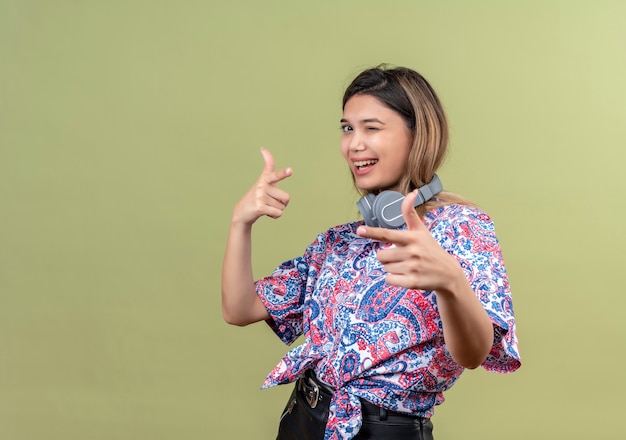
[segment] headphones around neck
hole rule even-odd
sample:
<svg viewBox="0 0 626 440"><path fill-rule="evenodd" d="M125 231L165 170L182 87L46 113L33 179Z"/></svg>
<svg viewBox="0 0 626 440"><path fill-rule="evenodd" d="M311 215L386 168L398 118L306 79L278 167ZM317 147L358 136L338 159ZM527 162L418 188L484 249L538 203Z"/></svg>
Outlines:
<svg viewBox="0 0 626 440"><path fill-rule="evenodd" d="M393 229L401 228L405 223L401 208L402 201L404 200L405 196L399 192L393 191L384 191L376 195L374 194L367 194L356 203L367 226L382 227ZM436 173L431 181L418 189L418 195L415 201L414 207L420 206L442 191L443 187Z"/></svg>

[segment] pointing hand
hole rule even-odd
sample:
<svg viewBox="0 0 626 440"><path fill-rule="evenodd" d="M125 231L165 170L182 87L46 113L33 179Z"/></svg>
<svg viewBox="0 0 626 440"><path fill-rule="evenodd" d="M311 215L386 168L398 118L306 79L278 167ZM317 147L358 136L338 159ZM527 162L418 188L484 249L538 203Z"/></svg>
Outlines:
<svg viewBox="0 0 626 440"><path fill-rule="evenodd" d="M461 268L456 259L442 248L433 237L413 207L416 196L416 191L408 194L402 204L402 212L407 226L407 230L395 230L383 228L360 226L356 232L359 236L393 244L390 248L382 249L377 252L377 257L388 274L386 279L387 283L411 289L430 290L446 289L449 283Z"/></svg>
<svg viewBox="0 0 626 440"><path fill-rule="evenodd" d="M235 207L233 214L233 222L240 222L244 224L251 225L259 218L264 215L275 219L280 217L288 204L290 197L288 193L278 188L276 184L290 176L292 172L291 168L287 168L276 171L274 158L268 150L261 148L261 153L264 160L264 166L261 174L255 183L240 200Z"/></svg>

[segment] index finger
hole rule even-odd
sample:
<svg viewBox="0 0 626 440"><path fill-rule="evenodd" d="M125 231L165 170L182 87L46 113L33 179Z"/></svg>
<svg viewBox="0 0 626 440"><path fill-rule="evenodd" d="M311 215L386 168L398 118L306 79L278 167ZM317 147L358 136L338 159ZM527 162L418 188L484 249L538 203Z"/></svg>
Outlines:
<svg viewBox="0 0 626 440"><path fill-rule="evenodd" d="M396 230L385 228L366 226L359 226L356 232L360 237L367 238L383 242L402 245L408 243L408 239L409 239L405 230Z"/></svg>

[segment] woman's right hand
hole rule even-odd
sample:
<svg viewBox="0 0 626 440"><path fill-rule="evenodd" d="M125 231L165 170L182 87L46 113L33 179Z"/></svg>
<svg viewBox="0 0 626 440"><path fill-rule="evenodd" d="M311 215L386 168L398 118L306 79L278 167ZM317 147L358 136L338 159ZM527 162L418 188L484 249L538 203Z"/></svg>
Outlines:
<svg viewBox="0 0 626 440"><path fill-rule="evenodd" d="M275 219L280 217L288 204L290 197L288 193L278 188L276 184L281 181L292 175L291 167L275 171L275 164L273 156L268 150L261 148L261 153L264 160L264 165L262 173L253 186L244 195L235 206L233 213L233 223L237 223L250 226L259 218L264 215Z"/></svg>

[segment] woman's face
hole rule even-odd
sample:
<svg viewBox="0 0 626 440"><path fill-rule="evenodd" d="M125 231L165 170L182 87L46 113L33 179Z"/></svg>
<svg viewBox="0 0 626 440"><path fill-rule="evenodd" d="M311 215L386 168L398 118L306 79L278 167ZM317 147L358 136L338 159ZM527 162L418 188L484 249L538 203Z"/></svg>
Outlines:
<svg viewBox="0 0 626 440"><path fill-rule="evenodd" d="M370 95L355 95L346 102L341 123L343 134L341 141L341 151L351 169L357 188L371 192L377 192L381 190L398 190L397 186L401 178L405 174L412 140L411 133L404 120L398 113L384 105L376 98Z"/></svg>

